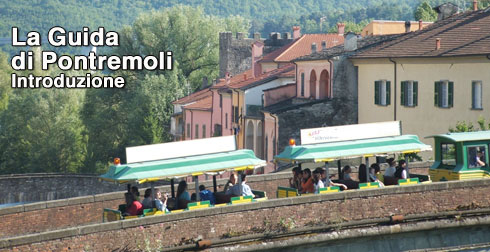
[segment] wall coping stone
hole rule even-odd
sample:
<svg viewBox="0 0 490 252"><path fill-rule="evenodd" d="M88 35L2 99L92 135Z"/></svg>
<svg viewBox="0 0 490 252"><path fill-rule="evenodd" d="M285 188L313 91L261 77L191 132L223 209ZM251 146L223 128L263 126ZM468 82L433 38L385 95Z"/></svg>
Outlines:
<svg viewBox="0 0 490 252"><path fill-rule="evenodd" d="M46 207L46 201L42 202L38 202L34 203L23 204L24 208L22 210L23 212L32 211L43 209L47 208Z"/></svg>
<svg viewBox="0 0 490 252"><path fill-rule="evenodd" d="M126 191L120 191L118 192L104 193L100 194L77 197L65 199L38 202L9 207L0 208L0 216L3 215L32 211L43 209L84 204L89 203L123 199L122 195ZM247 176L247 182L256 182L276 180L290 178L291 176L291 171L281 172L268 174ZM96 175L60 174L30 174L30 176L43 176L47 175L55 177L68 176L66 175L82 177L92 177ZM413 162L411 164L412 168L419 167L424 167L428 162ZM220 186L224 185L229 179L226 178L222 179L217 179L217 184ZM166 185L164 186L158 186L155 188L159 188L163 191L170 191L170 185ZM208 187L213 185L212 180L208 180L201 183ZM330 167L331 170L338 168ZM344 193L351 193L351 191L343 192ZM5 178L11 177L13 176L5 176ZM363 197L369 197L369 194ZM370 190L362 190L366 192Z"/></svg>
<svg viewBox="0 0 490 252"><path fill-rule="evenodd" d="M3 215L32 211L43 209L83 204L96 202L100 202L112 200L118 200L123 199L123 195L125 191L120 191L118 192L104 193L100 194L76 197L72 198L38 202L25 204L11 207L0 208L0 216ZM255 175L247 176L247 182L253 182L268 181L282 179L291 177L291 172L280 172L278 173L267 174L261 175ZM225 178L223 179L217 179L217 184L222 186L229 180ZM170 185L166 185L164 186L158 186L155 188L159 188L164 191L170 191ZM208 187L213 185L212 180L208 180L201 183ZM88 174L83 176L89 176Z"/></svg>
<svg viewBox="0 0 490 252"><path fill-rule="evenodd" d="M452 181L446 182L414 185L412 186L397 186L375 189L357 190L327 194L315 194L303 196L280 199L272 199L265 201L219 207L200 209L171 214L162 215L104 223L85 225L72 228L68 228L40 233L0 239L0 248L43 241L48 240L57 239L106 231L136 227L140 226L181 220L185 219L209 216L269 208L326 201L373 197L387 195L417 193L427 191L438 191L450 189L472 188L486 186L490 186L490 179L481 179L477 180Z"/></svg>

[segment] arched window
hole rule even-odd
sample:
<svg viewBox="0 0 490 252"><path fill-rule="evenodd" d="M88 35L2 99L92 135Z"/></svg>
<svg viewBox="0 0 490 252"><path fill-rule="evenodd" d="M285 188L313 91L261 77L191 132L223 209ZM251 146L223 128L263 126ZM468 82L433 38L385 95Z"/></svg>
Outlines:
<svg viewBox="0 0 490 252"><path fill-rule="evenodd" d="M304 92L305 86L304 88L305 77L304 73L301 73L301 80L300 95L302 97L304 97Z"/></svg>
<svg viewBox="0 0 490 252"><path fill-rule="evenodd" d="M310 97L312 97L316 99L316 81L317 83L316 73L313 69L310 74Z"/></svg>
<svg viewBox="0 0 490 252"><path fill-rule="evenodd" d="M262 122L259 121L257 125L256 140L256 156L262 159L263 159L264 155L263 150L263 133L262 135L263 127Z"/></svg>
<svg viewBox="0 0 490 252"><path fill-rule="evenodd" d="M252 122L253 121L248 121L247 126L246 124L245 134L246 132L245 147L247 149L254 150L254 126Z"/></svg>
<svg viewBox="0 0 490 252"><path fill-rule="evenodd" d="M320 95L320 99L328 97L331 97L331 89L330 84L328 71L327 70L323 70L320 75Z"/></svg>

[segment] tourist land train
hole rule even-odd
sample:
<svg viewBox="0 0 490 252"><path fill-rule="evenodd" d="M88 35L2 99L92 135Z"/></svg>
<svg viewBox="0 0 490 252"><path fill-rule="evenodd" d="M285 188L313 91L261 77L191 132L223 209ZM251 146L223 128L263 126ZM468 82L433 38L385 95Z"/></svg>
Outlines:
<svg viewBox="0 0 490 252"><path fill-rule="evenodd" d="M118 210L105 209L103 221L109 221L153 215L173 213L202 208L215 207L267 200L267 195L264 191L252 190L255 196L225 195L217 191L216 176L225 172L236 172L240 174L264 166L266 162L256 157L251 150L237 150L234 135L197 140L131 147L126 150L128 164L121 165L118 158L106 174L101 175L101 179L123 183L142 183L163 180L171 180L171 197L168 211L159 211L155 208L145 210L143 214L138 216L123 216L126 205L122 204ZM431 146L421 142L416 135L401 135L401 121L386 122L306 129L301 130L301 145L296 145L294 139L290 139L290 145L281 153L275 157L275 161L289 164L289 166L308 166L313 168L324 167L328 178L330 164L338 164L338 179L334 181L346 185L348 189L366 189L379 188L383 186L381 182L355 181L344 181L340 164L341 160L360 158L364 161L366 169L365 174L369 174L369 162L383 160L390 156L401 158L408 154L432 150ZM435 140L434 162L430 169L429 175L414 174L409 172L407 178L393 181L393 178L384 177L385 186L402 186L423 183L441 182L451 180L477 179L490 177L489 160L488 151L490 147L490 131L451 133L427 136ZM212 176L214 192L216 196L216 204L212 205L209 201L200 201L198 193L194 202L183 202L175 197L174 180L190 176L194 177L196 192L199 192L199 177L203 175ZM297 188L278 187L276 194L277 198L306 195L300 193ZM340 192L340 187L326 185L318 191L319 194ZM241 185L241 176L238 176L238 185ZM480 164L475 161L480 160Z"/></svg>

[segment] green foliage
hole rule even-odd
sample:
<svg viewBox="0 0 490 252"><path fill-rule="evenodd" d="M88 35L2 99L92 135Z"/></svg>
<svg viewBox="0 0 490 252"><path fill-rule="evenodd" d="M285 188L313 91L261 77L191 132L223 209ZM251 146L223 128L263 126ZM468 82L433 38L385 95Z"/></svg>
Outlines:
<svg viewBox="0 0 490 252"><path fill-rule="evenodd" d="M415 20L420 20L428 22L433 22L437 20L437 15L436 11L434 11L428 2L424 1L417 7L414 13Z"/></svg>
<svg viewBox="0 0 490 252"><path fill-rule="evenodd" d="M449 132L468 132L490 130L490 121L488 124L487 122L483 116L480 116L477 121L479 128L478 130L475 126L474 126L472 122L460 121L457 122L455 128L451 127L449 128Z"/></svg>
<svg viewBox="0 0 490 252"><path fill-rule="evenodd" d="M12 89L10 88L11 76L11 68L8 62L8 55L0 51L0 113L7 108L9 93L10 95Z"/></svg>
<svg viewBox="0 0 490 252"><path fill-rule="evenodd" d="M86 151L86 139L82 122L79 117L78 112L83 102L83 90L40 90L16 90L10 95L9 108L0 114L0 173L46 172L68 172L73 173L78 172L83 163Z"/></svg>

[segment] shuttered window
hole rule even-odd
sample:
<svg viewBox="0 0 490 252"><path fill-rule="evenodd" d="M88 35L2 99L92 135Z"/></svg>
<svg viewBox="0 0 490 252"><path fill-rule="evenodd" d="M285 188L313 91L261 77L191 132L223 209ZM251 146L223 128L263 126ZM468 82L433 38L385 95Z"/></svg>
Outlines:
<svg viewBox="0 0 490 252"><path fill-rule="evenodd" d="M454 91L454 82L453 82L445 80L443 81L436 81L434 87L434 105L443 108L448 108L453 107Z"/></svg>
<svg viewBox="0 0 490 252"><path fill-rule="evenodd" d="M482 82L480 81L473 81L472 84L472 108L475 109L482 109Z"/></svg>
<svg viewBox="0 0 490 252"><path fill-rule="evenodd" d="M391 83L390 81L382 80L378 80L380 81L375 81L375 104L385 106L390 105L391 97Z"/></svg>
<svg viewBox="0 0 490 252"><path fill-rule="evenodd" d="M410 107L414 107L417 106L418 100L418 83L417 81L413 81L409 80L411 81L402 81L401 84L401 105Z"/></svg>

